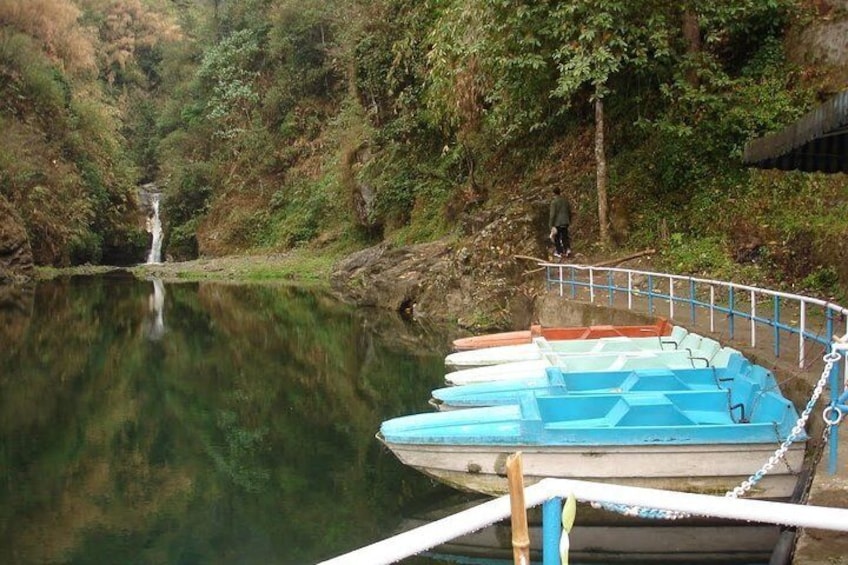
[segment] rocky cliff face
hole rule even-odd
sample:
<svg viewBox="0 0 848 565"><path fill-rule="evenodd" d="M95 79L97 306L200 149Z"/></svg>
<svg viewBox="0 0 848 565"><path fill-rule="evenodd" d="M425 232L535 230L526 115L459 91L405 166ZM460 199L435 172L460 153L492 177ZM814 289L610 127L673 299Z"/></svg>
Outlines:
<svg viewBox="0 0 848 565"><path fill-rule="evenodd" d="M848 0L815 0L811 2L818 16L809 23L790 34L787 45L789 55L796 63L815 67L824 77L823 88L828 91L821 93L823 99L832 94L843 90L848 82Z"/></svg>
<svg viewBox="0 0 848 565"><path fill-rule="evenodd" d="M467 328L520 326L529 324L533 315L535 297L541 294L543 277L537 273L528 276L528 271L536 268L535 262L520 258L524 256L547 258L550 250L546 237L547 204L543 202L524 203L516 201L495 211L474 213L463 227L465 237L406 247L396 246L386 242L351 255L334 267L331 280L334 290L344 298L359 305L389 308L409 317L449 321Z"/></svg>
<svg viewBox="0 0 848 565"><path fill-rule="evenodd" d="M20 217L4 197L0 195L0 284L4 284L25 282L31 279L33 275L33 255L24 225Z"/></svg>

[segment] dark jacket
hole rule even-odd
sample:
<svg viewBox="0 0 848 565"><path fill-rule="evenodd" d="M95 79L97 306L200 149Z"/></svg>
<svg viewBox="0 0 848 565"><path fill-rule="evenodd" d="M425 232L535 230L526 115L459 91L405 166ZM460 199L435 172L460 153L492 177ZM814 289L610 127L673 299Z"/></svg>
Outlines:
<svg viewBox="0 0 848 565"><path fill-rule="evenodd" d="M562 195L558 195L551 201L549 220L550 227L563 226L569 225L571 220L571 208L569 203Z"/></svg>

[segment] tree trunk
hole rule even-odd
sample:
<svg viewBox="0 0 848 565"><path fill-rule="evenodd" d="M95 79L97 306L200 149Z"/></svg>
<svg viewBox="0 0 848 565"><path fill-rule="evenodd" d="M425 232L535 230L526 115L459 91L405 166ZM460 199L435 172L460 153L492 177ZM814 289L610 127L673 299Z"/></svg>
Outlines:
<svg viewBox="0 0 848 565"><path fill-rule="evenodd" d="M216 41L220 41L222 37L219 16L219 9L221 0L213 0L213 24L214 36Z"/></svg>
<svg viewBox="0 0 848 565"><path fill-rule="evenodd" d="M687 72L687 81L693 86L697 87L699 84L699 78L696 70L694 66L695 60L701 51L701 34L699 18L697 12L691 8L686 8L683 13L682 24L682 31L686 46L687 54L691 60L689 61L691 66Z"/></svg>
<svg viewBox="0 0 848 565"><path fill-rule="evenodd" d="M475 172L476 166L476 161L472 152L470 148L466 145L464 145L464 150L467 167L468 169L469 181L472 191L476 197L478 190L478 186L476 180Z"/></svg>
<svg viewBox="0 0 848 565"><path fill-rule="evenodd" d="M605 153L604 128L604 114L603 99L598 95L596 90L595 109L595 147L596 169L596 182L598 202L598 213L600 242L602 246L608 247L610 241L608 225L608 180L607 165Z"/></svg>

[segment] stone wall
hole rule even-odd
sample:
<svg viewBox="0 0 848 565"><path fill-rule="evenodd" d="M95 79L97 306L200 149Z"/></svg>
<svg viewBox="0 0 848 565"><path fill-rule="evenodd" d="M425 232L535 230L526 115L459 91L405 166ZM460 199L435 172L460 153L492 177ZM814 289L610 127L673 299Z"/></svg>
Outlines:
<svg viewBox="0 0 848 565"><path fill-rule="evenodd" d="M559 296L554 290L549 293L539 296L535 304L535 316L538 322L544 326L556 326L579 327L598 325L642 325L654 323L657 317L640 311L607 307L603 301L593 304L570 299Z"/></svg>
<svg viewBox="0 0 848 565"><path fill-rule="evenodd" d="M815 67L824 74L827 92L822 92L823 98L848 88L848 0L816 0L813 4L819 16L802 29L798 29L791 33L788 42L788 49L791 59L798 64Z"/></svg>

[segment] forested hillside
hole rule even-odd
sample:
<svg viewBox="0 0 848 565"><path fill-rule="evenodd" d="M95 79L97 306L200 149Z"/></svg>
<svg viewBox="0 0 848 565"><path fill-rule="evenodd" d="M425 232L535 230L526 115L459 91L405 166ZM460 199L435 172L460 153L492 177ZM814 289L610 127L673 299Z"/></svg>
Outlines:
<svg viewBox="0 0 848 565"><path fill-rule="evenodd" d="M575 205L575 247L580 252L655 247L670 270L777 283L832 296L848 283L845 234L848 203L845 176L755 171L742 167L741 152L746 140L782 127L846 85L846 73L819 56L828 43L813 45L808 30L846 21L846 3L834 0L728 0L682 3L657 1L589 0L579 2L469 0L0 0L0 198L24 227L38 265L140 262L149 243L136 187L154 181L164 193L165 255L172 260L306 247L343 254L387 239L399 244L463 237L482 227L476 220L515 206L538 218L554 186L560 186ZM544 253L545 220L539 220L538 253Z"/></svg>

